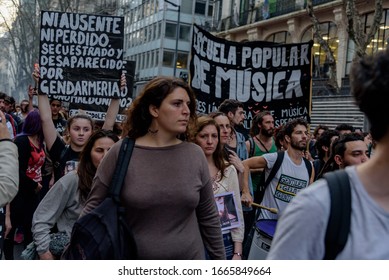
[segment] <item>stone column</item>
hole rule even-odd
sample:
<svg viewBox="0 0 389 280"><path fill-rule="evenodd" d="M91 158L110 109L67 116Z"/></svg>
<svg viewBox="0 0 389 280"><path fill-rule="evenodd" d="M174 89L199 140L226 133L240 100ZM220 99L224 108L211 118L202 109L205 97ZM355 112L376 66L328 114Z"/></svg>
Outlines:
<svg viewBox="0 0 389 280"><path fill-rule="evenodd" d="M289 35L290 33L292 43L300 43L300 34L296 31L299 30L300 24L298 20L299 19L294 18L287 20L288 29Z"/></svg>
<svg viewBox="0 0 389 280"><path fill-rule="evenodd" d="M347 19L345 13L344 15L343 7L338 7L333 10L334 17L334 21L337 27L338 40L337 61L337 81L339 86L343 85L342 84L342 79L345 75L347 56L347 50L349 38L347 31L346 21Z"/></svg>
<svg viewBox="0 0 389 280"><path fill-rule="evenodd" d="M248 29L246 33L247 33L248 39L250 41L255 41L259 40L258 28L255 27L255 28Z"/></svg>

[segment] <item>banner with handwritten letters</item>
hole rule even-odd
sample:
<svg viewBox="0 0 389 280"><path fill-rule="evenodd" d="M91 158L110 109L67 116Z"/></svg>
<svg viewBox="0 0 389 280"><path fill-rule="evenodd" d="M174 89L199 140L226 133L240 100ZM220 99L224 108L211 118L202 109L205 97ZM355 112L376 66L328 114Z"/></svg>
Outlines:
<svg viewBox="0 0 389 280"><path fill-rule="evenodd" d="M273 114L276 126L282 125L295 118L304 118L310 122L311 90L311 66L312 62L311 53L313 42L294 44L277 44L270 42L255 41L242 43L228 41L214 36L194 24L193 31L190 67L191 85L197 96L197 112L207 114L217 110L218 105L226 99L232 99L240 101L244 104L246 119L243 126L248 130L255 114L261 111L268 110Z"/></svg>
<svg viewBox="0 0 389 280"><path fill-rule="evenodd" d="M123 60L124 18L116 16L84 14L80 13L69 13L53 11L41 11L40 43L40 54L39 61L41 78L39 85L40 91L56 99L75 105L80 109L87 111L105 112L112 98L122 98L121 107L127 107L131 101L131 94L132 87L128 87L124 92L120 92L120 77L123 71L129 73L129 68L133 67L133 64L129 65ZM127 84L131 83L131 77L127 76Z"/></svg>
<svg viewBox="0 0 389 280"><path fill-rule="evenodd" d="M116 117L116 122L122 122L125 118L125 110L129 107L133 100L132 97L134 85L135 67L135 61L125 61L126 63L124 64L125 70L124 72L126 76L127 86L125 90L120 93L120 104L119 113ZM73 103L69 103L69 117L79 113L81 109L85 113L89 115L96 120L105 120L107 110L110 103L110 99L106 98L97 99L95 104Z"/></svg>

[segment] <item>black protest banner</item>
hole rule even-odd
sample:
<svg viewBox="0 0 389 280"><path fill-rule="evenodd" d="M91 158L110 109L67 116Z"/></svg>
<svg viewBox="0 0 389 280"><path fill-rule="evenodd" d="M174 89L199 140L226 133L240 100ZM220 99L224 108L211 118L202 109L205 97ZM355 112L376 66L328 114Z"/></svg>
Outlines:
<svg viewBox="0 0 389 280"><path fill-rule="evenodd" d="M206 114L216 110L220 103L226 99L232 99L240 101L244 104L246 117L244 125L247 130L250 126L251 121L255 114L261 111L267 110L271 112L275 119L276 126L284 124L292 119L301 117L309 120L311 97L311 58L312 42L296 44L277 44L266 42L253 42L239 43L225 40L214 36L194 24L193 31L190 67L191 85L197 96L197 112Z"/></svg>
<svg viewBox="0 0 389 280"><path fill-rule="evenodd" d="M123 55L123 44L124 18L115 16L68 13L52 11L41 11L40 54L39 60L41 77L39 85L40 91L59 100L71 103L96 104L102 98L112 98L120 96L120 76L124 68Z"/></svg>
<svg viewBox="0 0 389 280"><path fill-rule="evenodd" d="M134 84L135 66L135 61L125 61L125 71L127 86L120 94L120 104L119 113L116 117L116 122L122 122L126 116L124 114L126 109L129 107L132 102ZM110 103L110 99L104 98L99 98L95 104L70 103L69 108L69 115L72 116L76 114L81 110L85 113L89 115L95 120L104 121L106 116L107 111Z"/></svg>

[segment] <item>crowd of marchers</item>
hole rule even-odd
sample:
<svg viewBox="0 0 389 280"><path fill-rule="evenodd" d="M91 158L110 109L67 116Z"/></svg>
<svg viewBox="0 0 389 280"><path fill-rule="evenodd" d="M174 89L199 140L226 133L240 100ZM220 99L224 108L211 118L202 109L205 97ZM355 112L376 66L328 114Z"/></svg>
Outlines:
<svg viewBox="0 0 389 280"><path fill-rule="evenodd" d="M319 124L312 132L306 119L294 119L282 126L276 127L274 118L268 110L257 113L253 119L248 135L240 133L245 117L243 103L229 99L223 101L214 113L197 115L195 95L189 85L181 79L169 77L157 77L147 83L140 94L125 112L126 117L122 124L114 123L119 107L119 99L112 99L104 122L97 122L82 112L70 117L60 101L52 99L30 86L28 90L28 99L18 102L11 96L0 92L0 223L0 235L1 257L5 259L59 259L70 239L74 223L97 207L107 197L123 137L134 139L135 144L121 194L121 201L126 210L126 222L133 232L139 259L225 259L234 260L266 258L271 259L322 259L328 257L327 230L331 222L332 193L328 174L343 174L350 188L349 195L350 206L345 243L330 257L337 259L389 259L389 250L382 245L389 235L389 190L387 175L389 160L389 121L385 114L389 109L389 49L354 63L350 76L352 93L359 107L369 120L370 131L363 131L348 124L340 124L333 129ZM14 256L14 244L21 244L25 249L21 256ZM39 66L35 66L33 73L34 83L39 83ZM127 85L123 75L117 79L122 89ZM268 243L268 248L257 246L258 242ZM343 180L338 187L344 190L345 184Z"/></svg>

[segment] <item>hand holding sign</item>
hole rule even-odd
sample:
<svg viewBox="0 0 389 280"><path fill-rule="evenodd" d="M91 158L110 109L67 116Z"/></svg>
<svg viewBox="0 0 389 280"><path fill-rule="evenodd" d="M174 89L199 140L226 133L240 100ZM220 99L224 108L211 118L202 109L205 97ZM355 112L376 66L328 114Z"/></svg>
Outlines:
<svg viewBox="0 0 389 280"><path fill-rule="evenodd" d="M120 82L120 91L123 92L127 86L127 81L126 76L124 70L121 75Z"/></svg>

